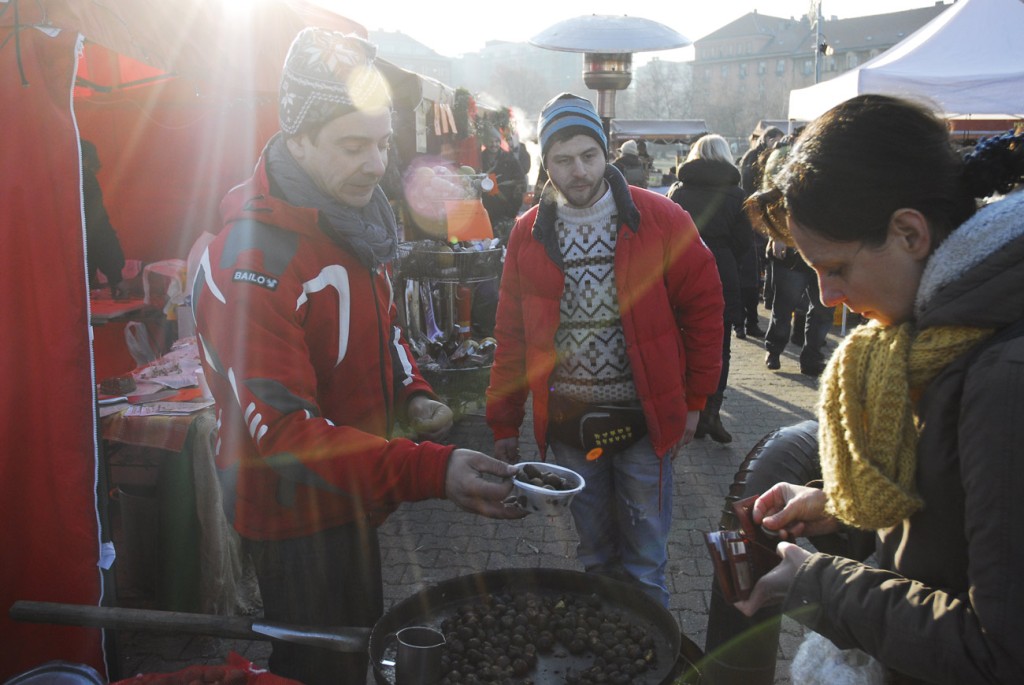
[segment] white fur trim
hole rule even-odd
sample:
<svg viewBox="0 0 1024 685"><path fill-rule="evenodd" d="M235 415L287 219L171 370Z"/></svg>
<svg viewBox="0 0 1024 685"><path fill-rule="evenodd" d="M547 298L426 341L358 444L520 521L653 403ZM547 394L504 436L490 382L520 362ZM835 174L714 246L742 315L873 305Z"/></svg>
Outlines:
<svg viewBox="0 0 1024 685"><path fill-rule="evenodd" d="M1015 192L982 208L952 233L932 254L924 271L915 302L915 312L919 316L932 298L944 285L957 280L971 268L980 263L1010 241L1024 234L1024 192Z"/></svg>

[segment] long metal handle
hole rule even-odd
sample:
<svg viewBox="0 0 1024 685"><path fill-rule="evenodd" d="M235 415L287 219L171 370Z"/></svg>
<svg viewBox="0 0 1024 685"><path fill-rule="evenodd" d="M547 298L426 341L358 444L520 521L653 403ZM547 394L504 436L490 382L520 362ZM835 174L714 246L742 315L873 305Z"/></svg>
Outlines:
<svg viewBox="0 0 1024 685"><path fill-rule="evenodd" d="M370 629L362 627L335 627L328 630L248 619L244 617L226 616L142 609L109 607L19 600L12 605L8 613L12 619L20 621L105 628L200 634L234 639L261 640L277 639L299 644L322 647L342 652L362 652L368 648Z"/></svg>
<svg viewBox="0 0 1024 685"><path fill-rule="evenodd" d="M347 627L330 631L319 631L312 629L300 628L261 621L252 622L251 629L254 633L279 640L345 652L358 652L367 650L370 629Z"/></svg>

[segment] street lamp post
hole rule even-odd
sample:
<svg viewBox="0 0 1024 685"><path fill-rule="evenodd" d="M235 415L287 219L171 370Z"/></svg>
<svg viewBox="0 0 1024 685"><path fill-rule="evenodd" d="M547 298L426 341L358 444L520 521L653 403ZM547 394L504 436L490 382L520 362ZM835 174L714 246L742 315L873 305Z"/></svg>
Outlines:
<svg viewBox="0 0 1024 685"><path fill-rule="evenodd" d="M833 48L828 44L827 39L823 34L821 29L823 18L821 7L821 0L814 0L812 6L814 13L814 70L815 74L814 79L815 84L819 83L821 79L821 68L822 56L830 56L834 54Z"/></svg>
<svg viewBox="0 0 1024 685"><path fill-rule="evenodd" d="M819 83L821 75L821 59L822 51L821 47L822 43L821 38L821 25L822 19L821 0L816 0L814 4L815 17L814 20L815 29L814 48L814 69L815 73L814 82L815 84Z"/></svg>

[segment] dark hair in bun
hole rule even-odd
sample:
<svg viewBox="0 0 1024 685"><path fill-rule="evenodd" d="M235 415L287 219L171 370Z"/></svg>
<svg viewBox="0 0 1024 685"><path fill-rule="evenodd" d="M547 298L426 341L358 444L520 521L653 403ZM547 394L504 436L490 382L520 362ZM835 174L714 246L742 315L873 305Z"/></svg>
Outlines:
<svg viewBox="0 0 1024 685"><path fill-rule="evenodd" d="M781 238L788 238L787 217L830 240L878 245L886 239L890 217L899 208L917 209L928 219L937 244L977 210L976 198L1005 191L1020 179L1024 170L1023 137L1008 135L983 144L965 159L953 149L946 123L920 104L884 95L860 95L838 105L808 125L789 154L787 162L765 190L752 196L746 205L752 218L765 232Z"/></svg>

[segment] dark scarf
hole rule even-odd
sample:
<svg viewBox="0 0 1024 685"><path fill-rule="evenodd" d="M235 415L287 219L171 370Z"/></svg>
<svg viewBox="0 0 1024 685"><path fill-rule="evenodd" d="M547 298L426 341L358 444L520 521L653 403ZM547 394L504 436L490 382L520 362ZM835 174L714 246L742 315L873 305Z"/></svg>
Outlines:
<svg viewBox="0 0 1024 685"><path fill-rule="evenodd" d="M284 137L279 134L268 145L268 173L280 187L286 201L294 206L317 209L326 220L320 222L321 228L336 243L347 249L370 269L393 261L397 253L397 225L392 207L382 189L377 186L368 205L360 209L342 204L319 189L288 151Z"/></svg>

